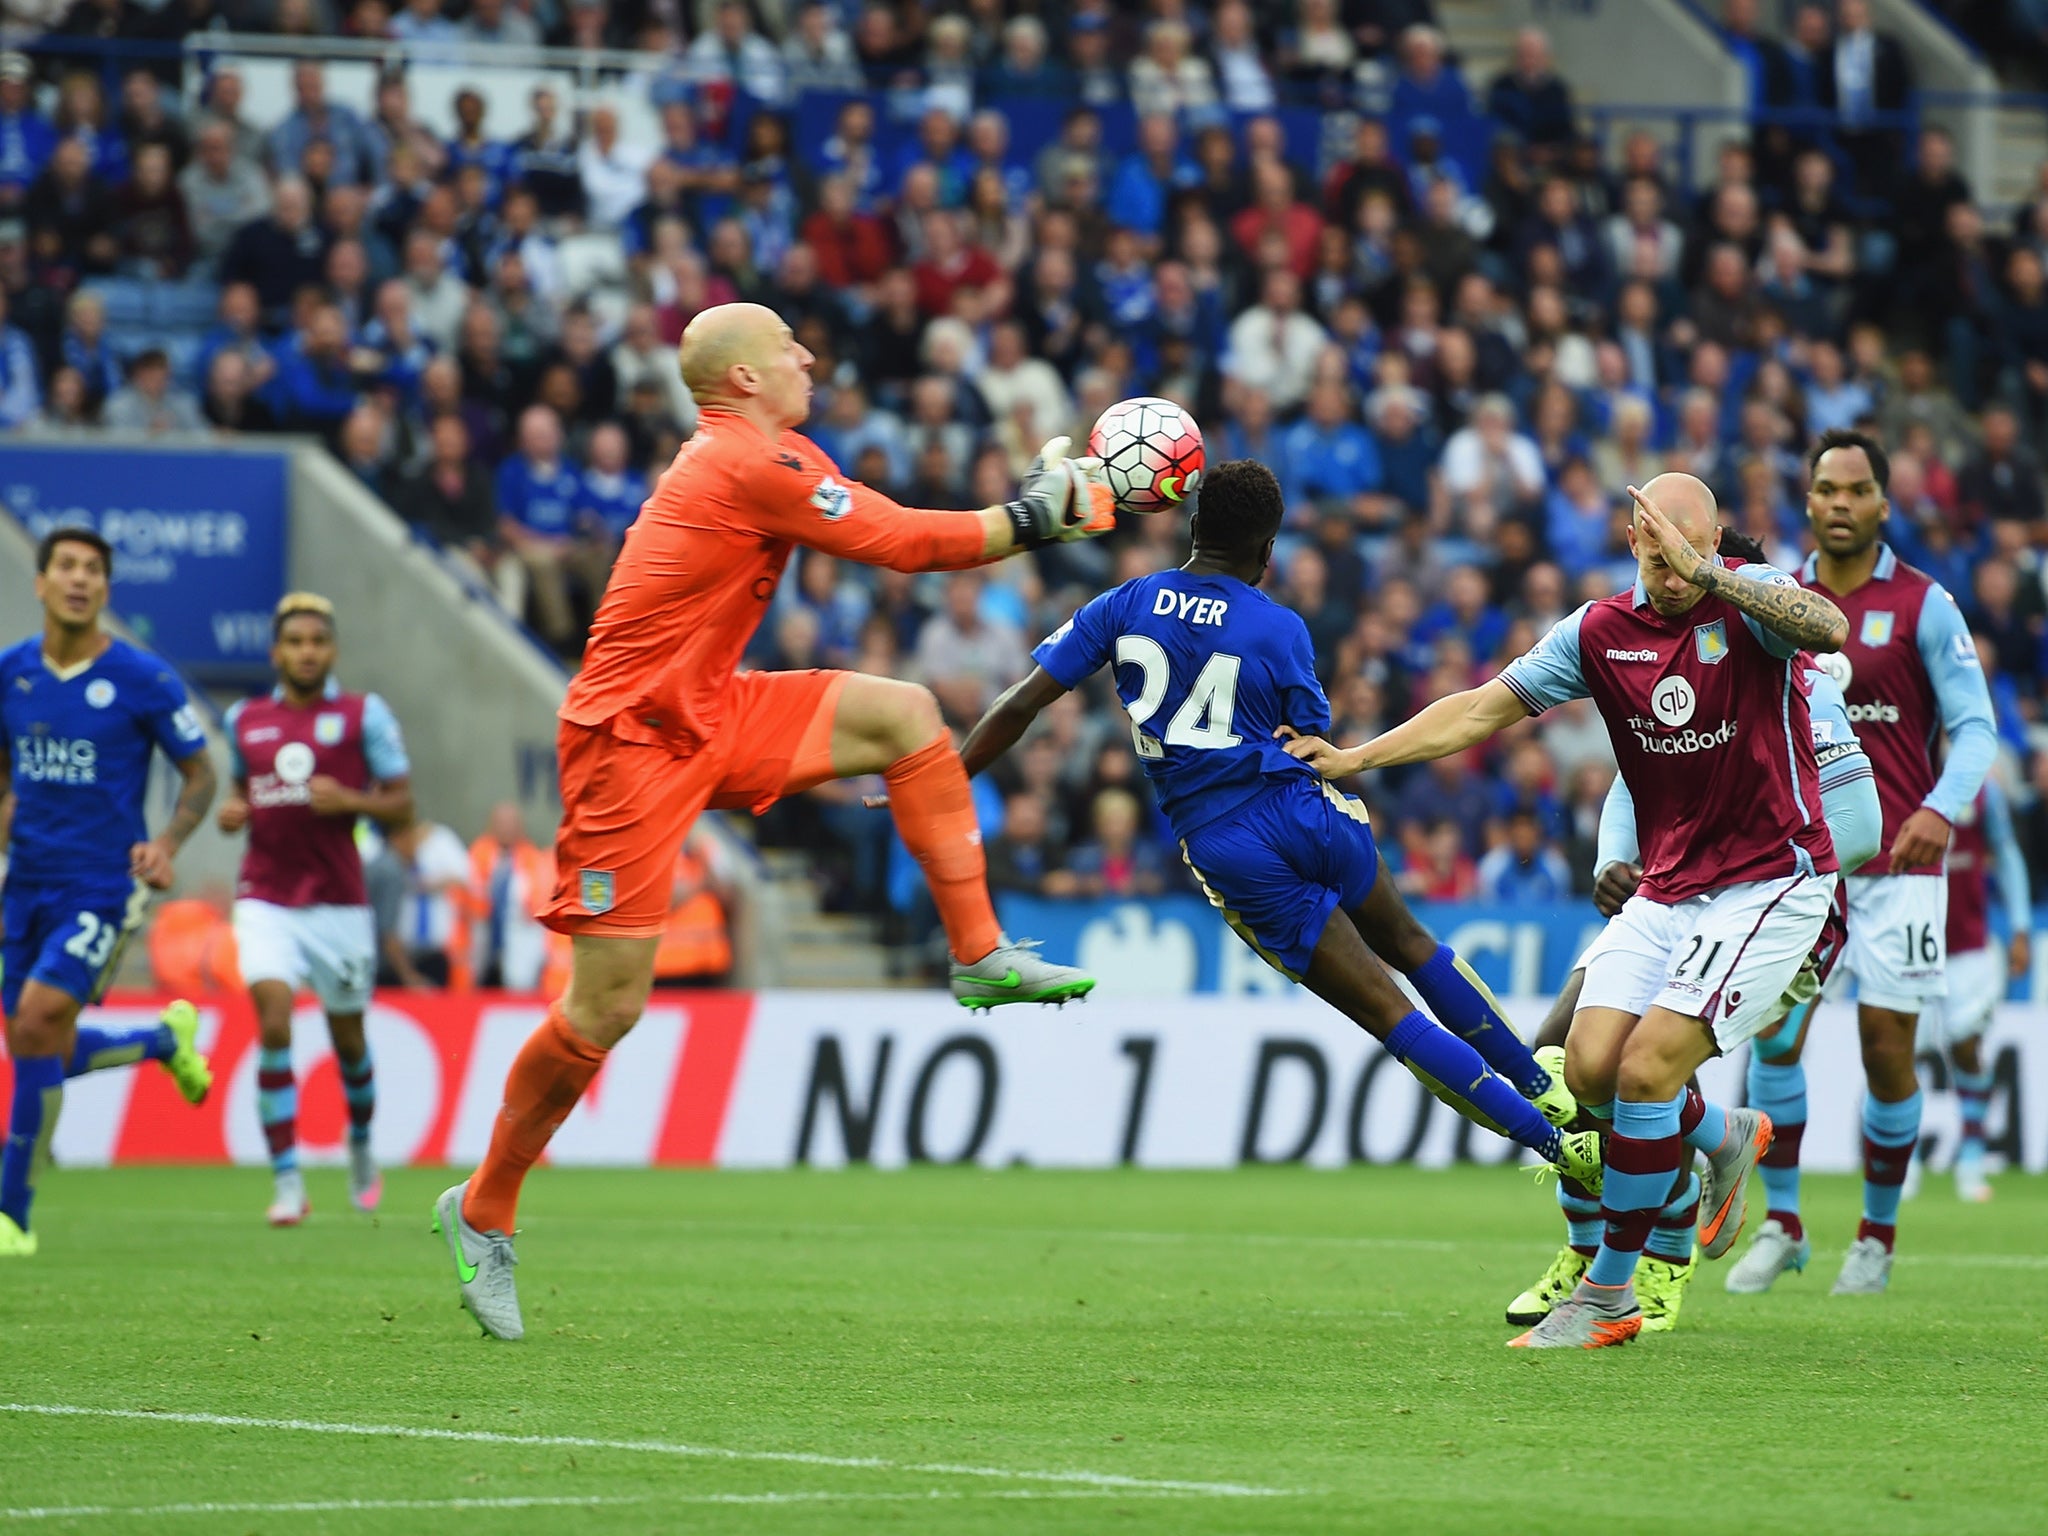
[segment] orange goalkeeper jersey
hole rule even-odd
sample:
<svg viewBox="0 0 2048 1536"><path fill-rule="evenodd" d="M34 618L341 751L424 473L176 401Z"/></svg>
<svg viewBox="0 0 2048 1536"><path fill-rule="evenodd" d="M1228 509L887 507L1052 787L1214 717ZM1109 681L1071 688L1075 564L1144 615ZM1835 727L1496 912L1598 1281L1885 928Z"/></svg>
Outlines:
<svg viewBox="0 0 2048 1536"><path fill-rule="evenodd" d="M719 730L728 682L770 602L791 552L799 544L854 561L901 570L956 569L979 564L986 534L979 512L910 510L866 486L844 479L826 454L793 430L771 439L743 415L711 407L659 482L628 534L593 625L582 669L571 684L560 717L690 757Z"/></svg>

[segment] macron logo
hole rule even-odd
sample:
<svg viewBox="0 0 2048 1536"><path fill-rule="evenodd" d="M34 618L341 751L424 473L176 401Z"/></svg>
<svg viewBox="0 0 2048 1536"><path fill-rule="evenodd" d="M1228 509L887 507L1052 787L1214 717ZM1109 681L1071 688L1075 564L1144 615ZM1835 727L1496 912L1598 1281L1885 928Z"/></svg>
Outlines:
<svg viewBox="0 0 2048 1536"><path fill-rule="evenodd" d="M1613 661L1632 662L1656 662L1661 660L1657 651L1646 649L1626 649L1608 648L1605 653L1606 659Z"/></svg>

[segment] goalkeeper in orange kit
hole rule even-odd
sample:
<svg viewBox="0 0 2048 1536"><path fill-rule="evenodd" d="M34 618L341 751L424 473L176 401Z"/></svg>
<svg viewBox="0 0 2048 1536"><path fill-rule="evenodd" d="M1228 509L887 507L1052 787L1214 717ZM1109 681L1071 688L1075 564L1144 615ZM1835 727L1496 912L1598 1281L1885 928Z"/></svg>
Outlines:
<svg viewBox="0 0 2048 1536"><path fill-rule="evenodd" d="M523 1332L512 1275L515 1204L526 1173L619 1041L638 1021L649 993L676 849L704 808L754 809L832 779L882 774L901 838L923 867L950 944L952 993L966 1006L1065 1001L1086 995L1094 979L1009 941L995 920L967 777L929 691L900 681L845 672L735 673L796 545L899 570L961 569L1111 528L1115 506L1096 460L1066 458L1067 438L1052 439L1027 471L1017 500L977 511L914 511L850 480L795 428L810 416L812 356L771 309L733 303L699 313L682 335L679 366L700 410L699 423L630 529L560 716L557 754L564 813L556 845L556 886L541 920L573 939L571 982L514 1061L487 1155L473 1177L443 1193L435 1207L467 1308L490 1335L516 1340Z"/></svg>

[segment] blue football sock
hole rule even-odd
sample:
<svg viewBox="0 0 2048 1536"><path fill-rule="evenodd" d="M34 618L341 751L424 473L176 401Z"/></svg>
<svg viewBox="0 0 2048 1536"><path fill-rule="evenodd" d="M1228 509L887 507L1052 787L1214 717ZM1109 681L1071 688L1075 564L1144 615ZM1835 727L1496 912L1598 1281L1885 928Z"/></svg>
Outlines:
<svg viewBox="0 0 2048 1536"><path fill-rule="evenodd" d="M1770 1117L1776 1130L1774 1144L1761 1160L1760 1171L1771 1214L1797 1216L1800 1209L1800 1172L1798 1152L1808 1114L1805 1071L1801 1062L1775 1063L1766 1061L1752 1053L1747 1070L1747 1101Z"/></svg>
<svg viewBox="0 0 2048 1536"><path fill-rule="evenodd" d="M1980 1158L1984 1155L1986 1138L1985 1124L1994 1078L1991 1071L1967 1073L1957 1069L1952 1077L1960 1125L1958 1158Z"/></svg>
<svg viewBox="0 0 2048 1536"><path fill-rule="evenodd" d="M1722 1106L1701 1097L1702 1111L1700 1120L1684 1138L1686 1145L1710 1156L1721 1147L1728 1133L1727 1116Z"/></svg>
<svg viewBox="0 0 2048 1536"><path fill-rule="evenodd" d="M1922 1096L1918 1091L1897 1103L1884 1103L1866 1095L1863 1112L1865 1182L1863 1220L1866 1225L1888 1228L1895 1226L1906 1171L1917 1144L1922 1114Z"/></svg>
<svg viewBox="0 0 2048 1536"><path fill-rule="evenodd" d="M66 1077L75 1077L85 1073L147 1060L166 1061L175 1053L176 1038L166 1025L158 1025L126 1030L111 1030L81 1024L77 1029L74 1049L67 1067Z"/></svg>
<svg viewBox="0 0 2048 1536"><path fill-rule="evenodd" d="M1526 1098L1488 1068L1475 1049L1419 1012L1410 1012L1383 1042L1386 1050L1438 1096L1481 1125L1496 1130L1554 1163L1559 1155L1561 1135Z"/></svg>
<svg viewBox="0 0 2048 1536"><path fill-rule="evenodd" d="M1588 1271L1587 1280L1601 1286L1619 1286L1629 1282L1656 1219L1666 1204L1685 1153L1680 1131L1680 1113L1686 1097L1682 1091L1667 1101L1646 1103L1620 1100L1615 1103L1614 1132L1606 1143L1602 1203L1605 1228L1602 1243Z"/></svg>
<svg viewBox="0 0 2048 1536"><path fill-rule="evenodd" d="M349 1120L349 1137L353 1144L367 1143L376 1102L374 1071L371 1055L366 1044L362 1057L352 1062L337 1058Z"/></svg>
<svg viewBox="0 0 2048 1536"><path fill-rule="evenodd" d="M15 1057L8 1133L0 1160L0 1210L25 1231L29 1228L35 1181L48 1158L49 1147L61 1109L65 1071L64 1057Z"/></svg>
<svg viewBox="0 0 2048 1536"><path fill-rule="evenodd" d="M297 1093L290 1048L263 1048L259 1049L257 1078L259 1115L269 1150L273 1173L283 1173L297 1168L296 1135Z"/></svg>
<svg viewBox="0 0 2048 1536"><path fill-rule="evenodd" d="M1549 1088L1551 1081L1504 1015L1489 989L1448 945L1440 945L1429 959L1407 977L1432 1014L1451 1032L1474 1048L1492 1070L1511 1084L1524 1097L1533 1098Z"/></svg>
<svg viewBox="0 0 2048 1536"><path fill-rule="evenodd" d="M1658 1213L1645 1249L1647 1253L1677 1263L1688 1263L1693 1255L1696 1239L1698 1208L1701 1195L1701 1183L1696 1173L1688 1173L1683 1187Z"/></svg>
<svg viewBox="0 0 2048 1536"><path fill-rule="evenodd" d="M1581 1192L1577 1185L1562 1178L1558 1181L1557 1197L1558 1203L1566 1218L1568 1231L1568 1245L1575 1251L1590 1259L1598 1248L1604 1228L1601 1217L1599 1199Z"/></svg>

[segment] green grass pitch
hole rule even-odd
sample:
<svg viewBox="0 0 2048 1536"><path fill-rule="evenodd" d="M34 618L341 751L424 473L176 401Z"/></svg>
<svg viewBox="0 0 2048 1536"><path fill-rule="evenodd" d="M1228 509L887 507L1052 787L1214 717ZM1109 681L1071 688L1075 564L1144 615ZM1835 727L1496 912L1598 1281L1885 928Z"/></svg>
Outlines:
<svg viewBox="0 0 2048 1536"><path fill-rule="evenodd" d="M339 1171L312 1173L316 1215L297 1232L262 1226L268 1176L256 1170L55 1171L36 1211L43 1253L0 1270L0 1528L92 1532L1157 1532L1216 1533L1661 1531L2040 1532L2048 1481L2048 1181L2006 1176L1991 1207L1962 1207L1939 1178L1904 1213L1905 1246L1889 1297L1834 1300L1825 1293L1853 1222L1853 1181L1813 1180L1814 1266L1765 1298L1730 1298L1709 1265L1676 1333L1606 1352L1532 1355L1504 1350L1503 1303L1545 1264L1560 1230L1549 1198L1515 1170L1285 1169L1196 1174L946 1170L748 1173L542 1171L529 1186L520 1248L528 1340L512 1347L482 1340L456 1305L443 1251L426 1230L436 1173L397 1173L376 1223L346 1212Z"/></svg>

